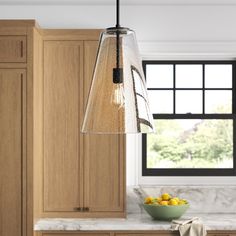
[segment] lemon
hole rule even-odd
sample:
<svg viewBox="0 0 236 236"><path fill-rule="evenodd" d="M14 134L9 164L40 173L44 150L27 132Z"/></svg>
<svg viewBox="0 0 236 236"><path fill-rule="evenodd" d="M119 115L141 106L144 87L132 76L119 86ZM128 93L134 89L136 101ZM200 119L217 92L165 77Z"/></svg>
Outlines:
<svg viewBox="0 0 236 236"><path fill-rule="evenodd" d="M156 200L159 204L162 200L162 198L161 197L157 197Z"/></svg>
<svg viewBox="0 0 236 236"><path fill-rule="evenodd" d="M168 201L162 201L161 200L160 205L168 205Z"/></svg>
<svg viewBox="0 0 236 236"><path fill-rule="evenodd" d="M161 198L162 196L162 200L167 201L172 197L167 193L163 193L165 194L162 194Z"/></svg>
<svg viewBox="0 0 236 236"><path fill-rule="evenodd" d="M186 202L182 200L181 199L178 203L178 205L182 205L186 204Z"/></svg>
<svg viewBox="0 0 236 236"><path fill-rule="evenodd" d="M171 198L177 202L177 205L180 201L181 200L177 197L173 197L175 198Z"/></svg>
<svg viewBox="0 0 236 236"><path fill-rule="evenodd" d="M150 197L146 197L145 200L145 204L151 204L154 199L155 198L148 196Z"/></svg>
<svg viewBox="0 0 236 236"><path fill-rule="evenodd" d="M170 199L169 201L169 205L178 205L178 201L177 200L173 198L174 199Z"/></svg>
<svg viewBox="0 0 236 236"><path fill-rule="evenodd" d="M159 205L159 203L158 202L154 202L153 205Z"/></svg>

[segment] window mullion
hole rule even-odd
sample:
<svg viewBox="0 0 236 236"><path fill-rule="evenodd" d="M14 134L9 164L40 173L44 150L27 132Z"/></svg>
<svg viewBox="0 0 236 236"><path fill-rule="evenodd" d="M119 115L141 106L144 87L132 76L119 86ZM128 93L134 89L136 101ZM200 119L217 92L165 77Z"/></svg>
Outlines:
<svg viewBox="0 0 236 236"><path fill-rule="evenodd" d="M205 64L201 65L203 66L202 76L204 77L202 77L203 81L201 82L203 82L202 87L202 111L204 115L205 113Z"/></svg>
<svg viewBox="0 0 236 236"><path fill-rule="evenodd" d="M235 114L236 114L236 101L235 103L236 95L236 60L234 63L233 61L232 68L232 113Z"/></svg>
<svg viewBox="0 0 236 236"><path fill-rule="evenodd" d="M235 114L236 114L236 101L235 103L236 95L236 63L235 60L232 64L232 113ZM234 174L236 175L236 144L236 119L233 119L233 164Z"/></svg>
<svg viewBox="0 0 236 236"><path fill-rule="evenodd" d="M173 114L176 114L176 64L173 64Z"/></svg>

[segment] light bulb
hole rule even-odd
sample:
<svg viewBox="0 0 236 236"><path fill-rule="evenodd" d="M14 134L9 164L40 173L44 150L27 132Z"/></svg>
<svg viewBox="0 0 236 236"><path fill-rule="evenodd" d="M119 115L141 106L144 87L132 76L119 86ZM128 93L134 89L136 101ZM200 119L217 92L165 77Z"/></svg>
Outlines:
<svg viewBox="0 0 236 236"><path fill-rule="evenodd" d="M125 103L124 94L123 83L114 83L113 86L111 98L111 103L116 106L118 107L118 109L124 108Z"/></svg>

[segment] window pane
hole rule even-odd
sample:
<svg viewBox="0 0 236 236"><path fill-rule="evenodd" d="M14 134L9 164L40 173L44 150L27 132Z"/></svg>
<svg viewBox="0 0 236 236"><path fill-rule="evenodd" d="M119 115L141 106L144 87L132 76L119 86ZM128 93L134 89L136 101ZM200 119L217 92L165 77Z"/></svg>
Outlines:
<svg viewBox="0 0 236 236"><path fill-rule="evenodd" d="M232 91L217 91L213 90L207 91L206 89L205 94L205 113L232 113Z"/></svg>
<svg viewBox="0 0 236 236"><path fill-rule="evenodd" d="M172 114L173 112L173 91L150 91L149 89L148 93L148 97L149 97L151 113L167 113Z"/></svg>
<svg viewBox="0 0 236 236"><path fill-rule="evenodd" d="M202 91L191 90L185 91L187 90L179 90L177 91L176 92L176 113L180 114L193 113L197 114L202 113Z"/></svg>
<svg viewBox="0 0 236 236"><path fill-rule="evenodd" d="M150 88L173 88L173 65L147 65L146 70L147 87Z"/></svg>
<svg viewBox="0 0 236 236"><path fill-rule="evenodd" d="M147 168L226 168L233 168L233 120L221 120L217 119L207 120L180 120L154 120L156 130L156 134L147 134Z"/></svg>
<svg viewBox="0 0 236 236"><path fill-rule="evenodd" d="M232 88L232 65L205 65L205 87L208 88Z"/></svg>
<svg viewBox="0 0 236 236"><path fill-rule="evenodd" d="M202 88L202 74L203 72L202 65L176 65L176 88Z"/></svg>

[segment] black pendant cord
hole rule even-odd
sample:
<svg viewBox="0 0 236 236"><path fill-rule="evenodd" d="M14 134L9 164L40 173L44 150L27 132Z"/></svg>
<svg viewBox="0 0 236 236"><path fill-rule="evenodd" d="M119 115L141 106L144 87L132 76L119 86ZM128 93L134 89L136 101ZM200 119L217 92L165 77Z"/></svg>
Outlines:
<svg viewBox="0 0 236 236"><path fill-rule="evenodd" d="M115 25L116 31L116 68L113 68L113 83L122 83L123 81L123 77L122 68L120 68L120 34L120 1L118 0L116 0L116 27Z"/></svg>
<svg viewBox="0 0 236 236"><path fill-rule="evenodd" d="M117 70L120 66L119 59L120 54L119 56L120 52L119 43L119 35L120 19L120 0L116 0L116 30L117 28L116 35L116 64Z"/></svg>
<svg viewBox="0 0 236 236"><path fill-rule="evenodd" d="M120 65L120 52L119 37L119 32L117 29L116 36L116 68L119 69Z"/></svg>
<svg viewBox="0 0 236 236"><path fill-rule="evenodd" d="M120 0L116 0L116 28L120 28Z"/></svg>

